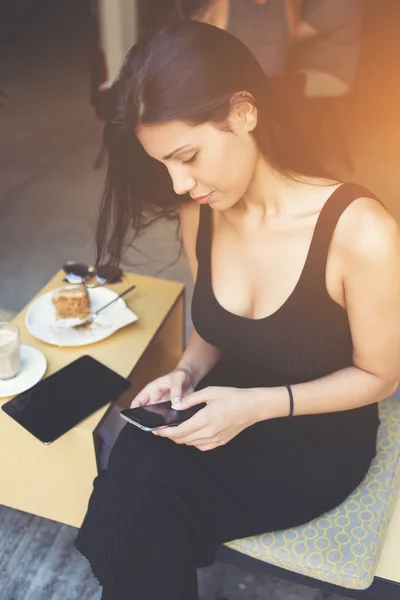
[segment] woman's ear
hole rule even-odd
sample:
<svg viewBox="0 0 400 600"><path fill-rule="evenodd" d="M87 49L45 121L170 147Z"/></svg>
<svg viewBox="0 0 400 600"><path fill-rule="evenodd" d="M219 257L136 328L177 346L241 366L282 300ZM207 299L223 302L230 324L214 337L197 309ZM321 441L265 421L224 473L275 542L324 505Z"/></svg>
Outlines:
<svg viewBox="0 0 400 600"><path fill-rule="evenodd" d="M254 130L257 124L258 114L254 98L250 93L244 92L240 92L233 96L230 102L230 111L228 119L229 128L235 133L239 134L242 133L248 133Z"/></svg>

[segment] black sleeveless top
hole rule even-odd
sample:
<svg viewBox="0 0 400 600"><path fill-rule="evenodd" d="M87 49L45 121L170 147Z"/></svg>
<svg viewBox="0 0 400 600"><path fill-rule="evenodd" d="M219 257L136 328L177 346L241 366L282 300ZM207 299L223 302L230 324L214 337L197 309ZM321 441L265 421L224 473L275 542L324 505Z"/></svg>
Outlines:
<svg viewBox="0 0 400 600"><path fill-rule="evenodd" d="M211 275L212 210L208 205L202 205L196 246L198 273L192 301L192 320L197 331L204 340L222 349L226 376L221 384L236 387L268 387L312 381L352 365L353 345L347 312L330 297L326 288L325 272L328 253L332 237L339 218L352 201L361 197L377 198L367 190L355 184L343 184L333 192L322 208L315 227L305 264L295 288L282 306L271 315L261 319L252 319L235 315L222 307L213 293ZM358 409L326 414L297 417L294 421L319 421L319 425L333 417L336 422L344 422L351 413L352 420L361 414L372 424L371 435L375 436L378 423L377 403Z"/></svg>

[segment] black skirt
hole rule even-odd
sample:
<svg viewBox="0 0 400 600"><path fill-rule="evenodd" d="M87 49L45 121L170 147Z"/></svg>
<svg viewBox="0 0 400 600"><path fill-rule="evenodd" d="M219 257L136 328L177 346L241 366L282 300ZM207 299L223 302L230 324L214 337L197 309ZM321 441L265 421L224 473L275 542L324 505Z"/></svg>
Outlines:
<svg viewBox="0 0 400 600"><path fill-rule="evenodd" d="M90 562L93 572L105 590L105 596L118 600L197 600L196 568L212 564L219 545L226 541L298 526L307 522L340 504L362 481L375 454L376 431L365 432L362 427L363 415L370 407L349 411L363 433L362 440L354 438L354 430L342 413L265 421L249 427L224 446L204 452L143 431L129 424L124 427L112 450L108 466L96 479L85 519L76 541L77 548ZM221 370L217 369L200 385L231 385L231 381L221 380Z"/></svg>

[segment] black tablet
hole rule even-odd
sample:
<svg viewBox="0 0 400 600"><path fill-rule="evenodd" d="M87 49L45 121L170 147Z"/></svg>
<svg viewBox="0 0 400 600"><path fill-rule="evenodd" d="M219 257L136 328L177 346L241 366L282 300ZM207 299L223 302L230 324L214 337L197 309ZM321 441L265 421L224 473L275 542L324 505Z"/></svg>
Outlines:
<svg viewBox="0 0 400 600"><path fill-rule="evenodd" d="M17 396L2 406L2 410L16 421L39 440L46 444L51 443L101 407L116 399L131 386L130 381L98 361L89 356L85 355L40 382L29 390Z"/></svg>

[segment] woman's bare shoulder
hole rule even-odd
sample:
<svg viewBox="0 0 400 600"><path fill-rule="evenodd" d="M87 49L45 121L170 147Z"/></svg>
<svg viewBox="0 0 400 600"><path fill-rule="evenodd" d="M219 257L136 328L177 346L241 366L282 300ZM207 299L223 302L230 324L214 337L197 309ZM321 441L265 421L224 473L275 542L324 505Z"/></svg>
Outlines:
<svg viewBox="0 0 400 600"><path fill-rule="evenodd" d="M400 250L399 225L382 204L371 198L361 197L351 203L340 218L335 234L335 243L345 258L349 260L384 260L391 257Z"/></svg>

